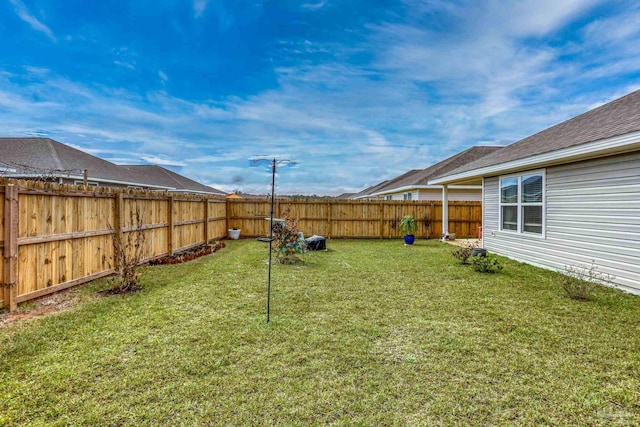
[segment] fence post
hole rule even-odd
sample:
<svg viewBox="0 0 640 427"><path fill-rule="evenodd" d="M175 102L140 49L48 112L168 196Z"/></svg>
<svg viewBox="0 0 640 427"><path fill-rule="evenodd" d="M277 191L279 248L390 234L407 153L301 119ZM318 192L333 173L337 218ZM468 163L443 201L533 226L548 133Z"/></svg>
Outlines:
<svg viewBox="0 0 640 427"><path fill-rule="evenodd" d="M327 238L330 238L332 234L332 225L331 212L333 203L330 199L328 202L327 200Z"/></svg>
<svg viewBox="0 0 640 427"><path fill-rule="evenodd" d="M206 246L209 242L209 226L210 208L209 199L206 197L204 197L204 242Z"/></svg>
<svg viewBox="0 0 640 427"><path fill-rule="evenodd" d="M169 256L174 256L174 243L173 239L174 231L174 217L173 213L174 207L174 198L172 194L169 194L168 205L168 214L167 223L168 221L167 242Z"/></svg>
<svg viewBox="0 0 640 427"><path fill-rule="evenodd" d="M5 185L4 224L4 275L3 279L4 287L4 304L8 307L10 312L17 310L18 284L18 265L17 261L18 249L17 239L18 233L19 210L18 201L18 189L12 184Z"/></svg>
<svg viewBox="0 0 640 427"><path fill-rule="evenodd" d="M124 214L124 203L123 190L119 190L116 194L115 200L114 213L114 234L115 232L114 241L114 253L116 253L115 259L120 262L122 257L117 255L117 251L121 251L123 243ZM120 272L122 265L115 265L116 271Z"/></svg>
<svg viewBox="0 0 640 427"><path fill-rule="evenodd" d="M379 203L379 213L380 217L379 226L380 230L379 231L379 236L381 240L384 236L384 200L380 200Z"/></svg>

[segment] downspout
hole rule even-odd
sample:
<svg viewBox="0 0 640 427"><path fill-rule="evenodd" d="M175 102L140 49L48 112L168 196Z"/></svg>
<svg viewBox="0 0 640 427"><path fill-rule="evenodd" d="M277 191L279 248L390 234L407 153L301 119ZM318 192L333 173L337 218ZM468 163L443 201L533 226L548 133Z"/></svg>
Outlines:
<svg viewBox="0 0 640 427"><path fill-rule="evenodd" d="M484 230L485 208L485 177L482 177L482 182L481 201L482 205L481 206L481 224L479 236L480 246L482 248L484 248L484 236L485 230Z"/></svg>
<svg viewBox="0 0 640 427"><path fill-rule="evenodd" d="M442 191L442 238L444 239L448 232L448 185L444 183Z"/></svg>

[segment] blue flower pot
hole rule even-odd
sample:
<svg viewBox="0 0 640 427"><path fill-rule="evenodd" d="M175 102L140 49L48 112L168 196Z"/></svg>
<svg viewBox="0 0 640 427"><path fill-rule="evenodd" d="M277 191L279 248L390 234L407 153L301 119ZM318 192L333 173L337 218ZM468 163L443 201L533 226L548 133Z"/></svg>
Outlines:
<svg viewBox="0 0 640 427"><path fill-rule="evenodd" d="M413 244L415 240L415 236L411 234L412 235L405 235L404 237L404 241L406 245L411 245Z"/></svg>

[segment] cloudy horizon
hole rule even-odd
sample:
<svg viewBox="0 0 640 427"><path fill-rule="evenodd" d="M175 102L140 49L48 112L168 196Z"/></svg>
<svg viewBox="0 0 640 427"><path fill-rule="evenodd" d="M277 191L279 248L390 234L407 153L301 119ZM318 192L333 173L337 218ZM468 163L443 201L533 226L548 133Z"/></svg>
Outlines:
<svg viewBox="0 0 640 427"><path fill-rule="evenodd" d="M90 3L77 1L11 0L2 6L3 57L0 63L0 136L46 136L119 164L157 164L221 190L267 193L271 181L265 168L249 168L249 158L264 154L297 160L298 166L278 174L278 193L331 195L358 191L412 169L424 168L474 145L507 145L639 88L640 58L636 52L640 36L640 7L629 1L493 1L486 2L427 0L337 2L329 0L294 1L220 0Z"/></svg>

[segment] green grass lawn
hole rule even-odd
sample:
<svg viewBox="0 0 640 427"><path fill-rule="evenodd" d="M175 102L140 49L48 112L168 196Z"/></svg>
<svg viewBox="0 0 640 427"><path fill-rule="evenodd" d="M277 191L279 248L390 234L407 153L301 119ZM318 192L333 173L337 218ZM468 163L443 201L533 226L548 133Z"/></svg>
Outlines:
<svg viewBox="0 0 640 427"><path fill-rule="evenodd" d="M82 287L78 292L92 296L70 311L0 328L0 425L546 425L640 425L640 298L609 289L598 289L592 301L581 302L566 298L555 273L502 259L505 269L496 275L481 275L460 264L450 255L454 248L436 241L419 241L411 248L396 240L328 241L329 251L306 254L304 265L273 265L271 322L266 324L266 245L252 240L227 242L227 249L186 264L144 268L144 291L131 295L97 296L97 291L108 286L105 280Z"/></svg>

